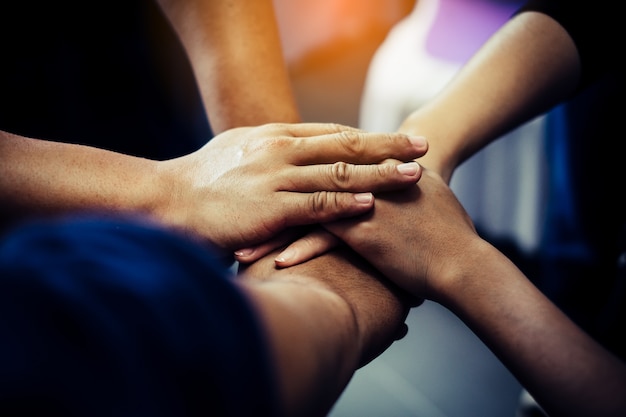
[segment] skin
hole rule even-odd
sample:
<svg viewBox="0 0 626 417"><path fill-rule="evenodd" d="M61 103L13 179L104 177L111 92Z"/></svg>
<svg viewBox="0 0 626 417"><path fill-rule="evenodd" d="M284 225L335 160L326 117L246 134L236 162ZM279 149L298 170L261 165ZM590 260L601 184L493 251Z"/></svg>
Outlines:
<svg viewBox="0 0 626 417"><path fill-rule="evenodd" d="M626 364L594 341L537 289L509 259L477 234L469 217L443 179L435 173L425 170L419 183L409 191L385 193L378 198L375 210L358 220L349 220L333 223L327 227L402 288L414 296L432 300L448 308L465 322L498 357L551 416L617 416L626 414Z"/></svg>
<svg viewBox="0 0 626 417"><path fill-rule="evenodd" d="M272 122L296 123L301 121L284 59L272 0L239 1L235 0L158 0L159 5L177 33L190 60L213 131L219 133L231 128L245 126L255 126Z"/></svg>
<svg viewBox="0 0 626 417"><path fill-rule="evenodd" d="M563 27L546 15L536 12L524 12L511 19L488 41L458 73L446 88L423 107L413 112L401 125L399 132L412 133L421 132L429 138L429 153L419 160L421 164L441 174L448 184L456 167L504 133L541 114L572 95L580 80L580 62L576 46Z"/></svg>
<svg viewBox="0 0 626 417"><path fill-rule="evenodd" d="M401 131L431 137L431 150L422 162L433 170L414 186L422 171L411 164L408 177L397 170L398 162L419 158L425 149L424 142L412 143L406 135L382 135L398 147L387 153L368 150L366 133L334 126L269 125L230 131L232 127L298 119L287 87L273 91L269 86L284 83L284 71L275 69L276 32L270 32L268 51L229 43L230 36L219 37L239 24L253 36L267 31L262 24L238 19L236 2L188 2L184 4L164 1L160 3L181 37L199 79L210 120L225 135L191 155L169 161L149 161L92 148L28 139L3 132L0 142L0 193L13 217L88 209L144 212L175 228L182 228L227 250L266 240L301 218L304 224L325 222L329 229L411 295L440 301L463 319L507 365L546 410L553 415L623 415L626 409L622 393L626 391L625 365L594 342L533 287L510 261L479 237L447 185L455 166L497 135L569 94L576 83L579 69L575 49L564 31L547 17L534 13L522 14L497 35L439 99L407 119ZM325 415L355 371L385 349L397 336L409 305L397 291L352 255L334 251L293 269L275 269L276 252L248 267L238 281L266 324L268 340L273 350L286 415ZM250 74L249 67L231 60L225 51L250 52L262 51L258 73ZM408 191L381 193L372 212L372 200L361 202L336 191L383 191L409 185ZM337 218L369 211L358 222L328 223ZM367 167L345 166L337 160L370 163L391 162ZM212 32L204 27L210 21L229 22ZM211 52L214 58L203 56L207 44L223 46ZM244 88L250 81L255 88L268 88L267 95ZM281 104L266 113L261 100ZM251 167L250 174L235 175L238 167ZM319 149L303 159L301 148ZM514 44L516 53L498 53ZM224 190L242 192L233 199ZM240 203L254 195L257 199L247 205ZM226 159L209 159L214 152ZM229 89L240 87L251 95ZM276 146L284 159L276 159ZM220 83L230 76L234 82ZM264 171L265 181L257 180Z"/></svg>
<svg viewBox="0 0 626 417"><path fill-rule="evenodd" d="M119 212L134 211L146 213L165 224L211 242L220 249L231 251L245 244L266 240L288 226L313 223L359 214L372 208L373 200L370 191L406 186L417 181L421 173L416 163L400 164L399 160L409 160L421 152L423 142L413 142L405 135L374 135L334 125L292 125L275 124L252 128L232 129L220 135L192 154L167 161L155 161L133 157L90 147L35 140L0 132L0 195L6 203L2 208L14 216L61 213L82 210L95 210ZM380 140L386 138L386 145L381 147L366 145ZM356 166L339 161L359 161L372 164ZM377 160L386 160L392 156L399 158L375 165ZM234 200L239 210L232 210Z"/></svg>
<svg viewBox="0 0 626 417"><path fill-rule="evenodd" d="M420 164L440 174L448 184L455 169L468 158L508 131L544 112L573 94L580 77L580 63L575 45L563 27L546 15L535 12L524 12L511 19L483 46L457 74L448 86L422 107L413 112L401 125L398 132L428 137L428 152L417 160ZM337 244L337 240L318 229L303 239L296 241L276 257L277 266L287 267L306 260L328 250ZM246 256L236 256L239 262L254 262L255 255L265 253L269 248L261 246L245 251Z"/></svg>
<svg viewBox="0 0 626 417"><path fill-rule="evenodd" d="M341 250L289 270L276 270L271 255L242 270L239 276L241 285L265 322L270 345L273 349L285 416L326 416L356 370L380 353L405 331L403 325L409 306L393 285L349 251ZM198 17L198 25L179 33L192 62L201 88L211 124L217 131L238 126L247 126L276 121L300 122L279 46L279 41L270 1L251 2L191 2L208 13L190 13ZM224 196L238 190L238 206L275 181L280 169L269 169L281 156L293 164L282 188L291 189L300 176L307 191L323 189L319 184L332 187L342 184L354 184L354 192L375 191L364 183L370 181L384 188L412 185L420 178L421 168L415 165L405 166L402 174L395 169L399 161L410 161L413 157L398 154L386 145L387 150L377 149L381 143L394 142L383 135L365 135L369 140L356 140L353 133L337 135L334 146L326 146L323 141L298 141L293 144L278 140L250 170L256 176L248 181L224 183ZM255 41L236 44L222 37L204 34L205 39L219 39L215 42L196 42L197 34L211 27L202 22L202 16L215 16L218 7L239 15L221 21L229 23L220 29L230 33L248 33L244 37ZM265 207L274 213L285 205L275 200L285 192L275 192L240 212L257 214ZM244 155L257 158L267 143L258 140L255 146L232 146L231 138L218 152L228 155L244 150ZM176 27L190 27L174 23L193 21L193 16L176 15L175 2L160 1ZM311 211L323 215L314 201L338 202L341 194L319 193L305 198L318 208ZM402 152L423 154L428 146L423 139L410 138L413 144ZM390 165L349 167L342 164L329 165L341 159L345 162L356 161L366 164L387 161ZM294 168L314 161L325 164L297 175ZM372 209L372 200L354 207L350 214ZM231 165L221 178L238 179L230 174L241 168ZM233 50L241 52L242 60L233 60ZM241 230L249 240L251 228ZM298 213L292 219L302 221L302 213ZM280 218L289 220L283 209ZM250 62L255 62L254 71L250 71ZM233 232L232 224L226 230Z"/></svg>
<svg viewBox="0 0 626 417"><path fill-rule="evenodd" d="M271 254L249 266L241 268L240 282L265 322L270 345L273 349L278 378L286 415L291 416L326 416L356 370L384 351L394 340L403 336L406 330L403 324L410 306L405 296L393 285L352 252L343 248L292 268L276 270Z"/></svg>
<svg viewBox="0 0 626 417"><path fill-rule="evenodd" d="M541 113L574 94L580 77L580 60L574 44L565 30L550 17L536 12L525 12L513 18L486 43L440 94L405 120L399 131L429 137L429 152L418 160L425 169L419 183L405 191L377 194L376 209L356 219L325 224L335 237L330 237L319 231L293 244L276 256L276 264L283 267L292 265L324 252L341 240L371 262L386 276L414 296L439 302L461 318L505 364L551 416L626 416L626 368L623 362L598 344L578 327L536 288L509 259L477 235L470 219L448 187L449 182L457 166L503 133Z"/></svg>
<svg viewBox="0 0 626 417"><path fill-rule="evenodd" d="M0 195L6 203L1 209L0 227L23 217L80 210L121 211L139 211L228 252L267 240L287 227L318 222L362 213L374 206L370 192L409 185L419 179L420 169L416 164L400 165L426 152L425 141L402 135L370 135L345 126L329 124L295 125L300 119L285 68L271 0L261 0L253 2L217 0L207 1L192 0L178 1L160 0L159 5L177 33L188 55L201 90L204 105L214 130L222 133L194 153L168 161L153 161L82 146L36 140L0 131ZM291 123L235 130L238 126L258 126L276 122ZM368 145L378 139L386 143L380 150ZM232 212L233 200L242 208L241 212Z"/></svg>
<svg viewBox="0 0 626 417"><path fill-rule="evenodd" d="M154 161L90 147L24 137L0 130L0 218L6 227L28 217L47 216L88 210L113 213L137 212L226 252L272 239L281 231L361 214L374 208L373 193L413 186L421 177L421 168L413 160L426 152L425 139L401 134L375 134L332 124L301 124L286 76L275 24L270 11L271 1L162 1L158 2L181 39L193 67L212 128L220 133L196 152L172 160ZM325 416L357 368L379 354L405 331L403 324L410 305L403 293L350 251L340 250L289 270L276 270L272 255L248 267L236 280L257 310L266 327L268 342L273 351L283 407L287 416Z"/></svg>
<svg viewBox="0 0 626 417"><path fill-rule="evenodd" d="M240 283L266 323L267 333L274 350L285 412L287 416L321 416L326 415L357 368L365 364L401 335L408 307L395 288L353 254L338 251L291 270L276 270L271 256L252 265L240 275ZM374 200L354 204L353 197L332 192L312 192L323 189L350 186L356 192L366 192L412 185L420 178L421 167L411 164L397 171L399 161L409 161L425 153L427 145L423 139L348 132L346 127L329 126L334 143L319 137L312 141L283 139L233 145L233 136L223 141L211 140L219 146L210 152L224 155L214 161L229 161L215 178L221 179L225 208L230 201L250 202L224 230L233 233L247 213L273 212L282 226L300 223L313 223L328 215L328 207L347 207L342 215L354 215L372 208ZM212 127L217 132L240 126L252 126L273 122L300 122L283 60L270 0L251 2L215 1L159 2L176 29L191 60ZM227 247L266 240L271 233L261 233L250 239L255 228L246 227L239 230L240 238L226 237ZM284 210L286 198L284 190L309 191L309 195L290 194L295 204L308 205L312 210L288 213ZM241 152L252 160L246 164L228 158ZM375 164L386 161L384 165L351 167L336 161ZM289 169L280 168L278 155L290 164ZM279 230L272 224L264 221L265 232ZM240 176L241 166L250 167L250 175ZM221 25L206 24L217 20L216 15L223 16ZM270 185L271 191L260 196L256 194ZM242 38L255 40L251 42L233 42ZM236 190L238 194L234 200L231 193ZM381 139L384 144L385 150L379 148ZM321 136L318 131L309 136ZM190 176L198 181L198 174Z"/></svg>
<svg viewBox="0 0 626 417"><path fill-rule="evenodd" d="M411 142L405 135L380 135L387 145L382 153L366 145L376 138L343 126L329 125L275 125L264 128L231 130L240 126L257 126L273 122L297 123L300 119L284 64L271 1L162 1L158 3L178 35L190 59L213 131L223 133L192 154L169 161L152 161L81 146L48 142L1 132L0 193L9 204L3 208L6 223L30 214L53 214L77 210L140 211L155 217L159 221L211 242L226 252L265 240L288 226L361 213L374 205L370 192L383 188L407 185L420 177L419 167L409 164L401 174L393 166L423 154L426 148L423 142ZM240 214L227 209L242 196L248 203L244 212L265 211L265 216L241 222ZM335 163L340 161L371 165L393 158L385 165L357 167ZM281 159L274 158L274 151L280 151ZM358 195L339 193L348 190ZM232 227L236 235L227 235Z"/></svg>

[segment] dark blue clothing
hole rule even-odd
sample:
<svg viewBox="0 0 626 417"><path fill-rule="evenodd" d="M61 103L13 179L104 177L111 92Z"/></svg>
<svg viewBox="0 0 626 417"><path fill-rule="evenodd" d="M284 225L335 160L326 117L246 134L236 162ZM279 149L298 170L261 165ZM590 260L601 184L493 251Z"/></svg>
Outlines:
<svg viewBox="0 0 626 417"><path fill-rule="evenodd" d="M263 333L249 303L235 285L226 268L205 248L189 240L147 224L125 219L86 217L72 220L64 219L27 224L5 235L0 242L0 407L1 416L151 416L279 416L274 376Z"/></svg>
<svg viewBox="0 0 626 417"><path fill-rule="evenodd" d="M278 416L274 378L263 335L253 311L228 274L226 268L207 249L171 233L134 221L99 218L37 222L0 236L0 416L39 415L54 416ZM0 1L0 129L30 137L89 145L153 159L168 159L195 151L212 136L191 67L177 36L153 0L113 0L105 1ZM0 201L0 226L4 209Z"/></svg>

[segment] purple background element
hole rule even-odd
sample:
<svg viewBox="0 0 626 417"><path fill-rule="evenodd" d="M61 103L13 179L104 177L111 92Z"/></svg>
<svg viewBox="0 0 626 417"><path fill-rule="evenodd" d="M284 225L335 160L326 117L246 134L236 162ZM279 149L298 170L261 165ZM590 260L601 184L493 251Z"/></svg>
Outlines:
<svg viewBox="0 0 626 417"><path fill-rule="evenodd" d="M482 0L439 0L439 7L436 18L426 40L426 49L429 53L438 58L459 63L465 63L471 56L498 28L505 23L508 19L522 3L522 0L512 1Z"/></svg>

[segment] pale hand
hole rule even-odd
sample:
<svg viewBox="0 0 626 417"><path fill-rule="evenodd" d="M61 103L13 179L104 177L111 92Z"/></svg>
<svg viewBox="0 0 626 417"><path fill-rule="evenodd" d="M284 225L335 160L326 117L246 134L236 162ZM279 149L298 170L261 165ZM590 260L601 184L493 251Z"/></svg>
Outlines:
<svg viewBox="0 0 626 417"><path fill-rule="evenodd" d="M217 136L196 152L176 159L160 162L160 173L167 183L164 209L158 214L165 223L176 226L207 240L225 251L263 243L288 227L326 222L361 214L371 209L374 203L371 193L402 188L415 184L421 176L421 168L415 162L405 163L425 154L427 146L423 138L413 138L403 134L391 133L385 134L367 133L353 128L331 124L269 124L264 126L232 129Z"/></svg>

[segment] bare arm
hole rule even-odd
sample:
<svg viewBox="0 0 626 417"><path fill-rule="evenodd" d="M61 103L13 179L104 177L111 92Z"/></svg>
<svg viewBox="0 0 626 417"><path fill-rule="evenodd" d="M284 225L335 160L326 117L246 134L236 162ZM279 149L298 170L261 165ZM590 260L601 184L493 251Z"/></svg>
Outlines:
<svg viewBox="0 0 626 417"><path fill-rule="evenodd" d="M408 311L407 305L395 288L351 252L342 249L295 267L282 270L275 269L272 256L261 259L246 269L241 279L242 285L259 310L270 338L270 343L273 347L279 378L279 385L288 416L322 416L326 415L349 381L355 370L367 363L390 345L401 328Z"/></svg>
<svg viewBox="0 0 626 417"><path fill-rule="evenodd" d="M407 185L419 180L420 170L413 163L402 173L396 167L400 161L408 161L425 153L426 145L415 143L404 135L379 135L386 145L373 147L377 136L335 125L266 125L255 129L233 130L233 126L258 125L282 120L291 121L299 119L283 61L271 0L254 1L199 0L177 1L162 0L160 4L180 36L194 67L213 124L215 131L228 129L194 153L168 161L151 161L88 147L33 140L0 131L0 196L6 202L2 208L4 221L11 222L7 217L81 210L138 211L148 213L166 225L182 229L228 251L265 241L287 227L324 221L334 217L358 214L373 207L371 192ZM375 165L390 158L395 162Z"/></svg>
<svg viewBox="0 0 626 417"><path fill-rule="evenodd" d="M534 286L512 262L496 249L477 235L470 219L450 189L438 175L426 169L420 181L411 191L388 194L377 199L376 211L361 221L351 220L331 225L330 229L397 284L415 296L430 299L440 303L459 316L505 364L551 416L616 416L626 414L626 365L598 344L576 325Z"/></svg>
<svg viewBox="0 0 626 417"><path fill-rule="evenodd" d="M190 59L213 131L217 133L233 127L258 125L273 122L299 122L300 118L283 57L278 29L271 0L242 1L238 0L189 0L185 1L169 0L158 0L161 6L179 36Z"/></svg>
<svg viewBox="0 0 626 417"><path fill-rule="evenodd" d="M166 225L180 229L211 242L219 248L233 250L248 244L262 242L289 226L317 223L334 218L359 214L373 207L372 191L405 187L416 182L421 172L417 168L406 174L397 169L399 161L413 159L425 151L424 144L415 144L405 135L383 135L369 134L350 128L325 124L271 124L253 128L232 129L217 136L198 151L173 160L152 161L90 147L37 140L0 132L0 197L4 214L23 216L83 210L118 211L139 211L152 216ZM396 160L383 164L375 164L389 158Z"/></svg>
<svg viewBox="0 0 626 417"><path fill-rule="evenodd" d="M229 134L233 143L227 156L220 144L210 144L197 152L172 161L151 161L88 147L37 140L0 132L0 194L2 205L3 222L9 223L14 217L79 210L143 211L153 215L168 225L179 227L208 239L222 247L228 244L219 236L207 232L216 230L207 213L189 207L206 207L210 201L213 207L231 205L223 191L235 181L248 186L251 172L239 167L240 178L229 181L216 181L223 173L220 168L230 168L242 159L236 153L236 149L260 147L259 138L271 141L262 153L271 160L265 162L287 175L286 168L295 168L290 163L279 168L271 154L277 137L284 133L293 137L292 132L275 132L260 135L243 144L238 135ZM258 125L270 122L299 120L282 57L271 1L164 1L160 3L176 30L189 55L211 117L214 130L218 132L234 126ZM315 204L321 214L336 203L344 209L371 206L371 202L349 202L342 197L333 201L334 194L323 194L321 198L295 204ZM282 195L300 181L307 181L306 189L325 190L324 185L306 180L304 169L301 176L289 169L294 178L282 178L290 184L273 183L275 195ZM293 212L284 219L277 219L260 227L280 228L294 222L299 215ZM270 177L277 178L269 170L254 178L269 182ZM323 131L309 129L305 136L316 136ZM372 172L379 182L386 175L380 171ZM373 191L359 185L358 191ZM258 238L258 232L252 232L253 240ZM326 149L321 140L318 149ZM336 132L337 126L326 126ZM224 143L220 136L214 142ZM256 157L256 165L264 159ZM245 192L245 187L239 187L240 192Z"/></svg>
<svg viewBox="0 0 626 417"><path fill-rule="evenodd" d="M476 263L459 265L464 271L458 271L442 293L445 298L442 302L467 323L503 362L551 416L617 416L626 413L626 364L607 351L575 324L537 289L503 254L482 242L477 242L476 249L467 252L476 255Z"/></svg>
<svg viewBox="0 0 626 417"><path fill-rule="evenodd" d="M424 136L428 141L428 152L418 160L419 164L439 173L448 184L456 167L475 153L507 131L545 111L574 92L578 82L580 69L577 50L571 38L562 26L547 15L536 12L524 12L513 18L486 43L443 90L429 102L412 113L399 128L400 132ZM289 266L307 259L332 247L336 242L328 235L318 232L307 236L307 241L299 240L278 257L277 263L283 266ZM239 256L238 261L249 261L246 257Z"/></svg>
<svg viewBox="0 0 626 417"><path fill-rule="evenodd" d="M378 198L375 211L359 221L348 221L328 226L332 231L399 285L412 293L441 303L461 318L505 364L551 416L616 416L626 414L626 365L593 340L537 289L509 259L477 235L469 217L446 184L458 165L492 140L513 127L544 111L574 92L580 73L578 54L571 39L561 26L545 15L527 11L514 18L485 45L439 96L409 117L402 126L401 131L423 134L429 139L429 152L418 161L428 168L415 188L409 192L387 194Z"/></svg>
<svg viewBox="0 0 626 417"><path fill-rule="evenodd" d="M0 210L0 221L8 223L14 218L45 214L56 214L69 211L92 209L111 211L154 211L168 199L163 186L159 181L157 162L86 146L53 142L28 138L0 131L0 199L2 203Z"/></svg>
<svg viewBox="0 0 626 417"><path fill-rule="evenodd" d="M490 142L514 127L544 112L573 93L580 75L580 64L576 47L564 28L547 15L536 12L524 12L514 17L488 41L437 96L423 107L418 109L405 120L399 130L428 137L430 151L418 161L423 165L438 172L449 182L454 169L461 163Z"/></svg>

